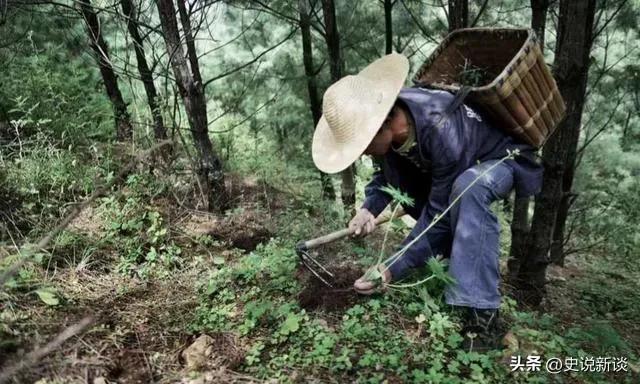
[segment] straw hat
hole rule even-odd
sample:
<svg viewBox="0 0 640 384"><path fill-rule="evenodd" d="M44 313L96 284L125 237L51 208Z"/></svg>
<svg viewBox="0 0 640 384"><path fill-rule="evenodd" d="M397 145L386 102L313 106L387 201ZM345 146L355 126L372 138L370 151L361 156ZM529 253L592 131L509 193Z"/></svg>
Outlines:
<svg viewBox="0 0 640 384"><path fill-rule="evenodd" d="M315 129L312 145L312 156L315 164L322 172L335 173L343 170L356 161L372 141L394 104L408 74L409 66L407 58L400 54L394 53L385 56L373 62L356 75L345 76L328 88L323 97L323 114Z"/></svg>

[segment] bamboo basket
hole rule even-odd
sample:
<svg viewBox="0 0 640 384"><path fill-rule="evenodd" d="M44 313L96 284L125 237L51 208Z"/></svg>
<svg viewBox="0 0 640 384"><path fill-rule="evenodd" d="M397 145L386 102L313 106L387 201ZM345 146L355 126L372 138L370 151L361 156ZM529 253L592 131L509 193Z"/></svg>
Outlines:
<svg viewBox="0 0 640 384"><path fill-rule="evenodd" d="M481 68L486 85L471 86L467 100L481 107L497 125L508 133L536 147L541 147L552 133L564 116L566 108L555 81L546 63L534 32L529 29L506 29L468 28L455 31L448 35L425 62L414 77L414 82L456 93L465 84L461 84L461 72L466 68Z"/></svg>

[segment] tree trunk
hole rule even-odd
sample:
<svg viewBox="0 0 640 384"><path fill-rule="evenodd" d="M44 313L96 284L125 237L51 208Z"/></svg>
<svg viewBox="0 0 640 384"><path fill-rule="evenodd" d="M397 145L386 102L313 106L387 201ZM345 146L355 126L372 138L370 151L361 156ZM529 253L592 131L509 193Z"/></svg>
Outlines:
<svg viewBox="0 0 640 384"><path fill-rule="evenodd" d="M326 33L325 37L329 55L331 80L334 82L338 81L342 76L342 61L340 49L340 41L335 14L335 8L333 0L322 0L325 29Z"/></svg>
<svg viewBox="0 0 640 384"><path fill-rule="evenodd" d="M531 27L535 32L537 36L540 43L541 48L544 49L544 45L546 25L546 20L549 4L549 0L531 0L530 2L532 10L532 14Z"/></svg>
<svg viewBox="0 0 640 384"><path fill-rule="evenodd" d="M187 49L187 55L191 69L191 73L196 84L202 84L202 80L199 65L194 39L191 28L190 15L187 13L186 6L187 1L177 1L182 28L185 36L185 41Z"/></svg>
<svg viewBox="0 0 640 384"><path fill-rule="evenodd" d="M459 29L464 28L469 26L468 15L468 0L449 0L448 5L448 16L449 32Z"/></svg>
<svg viewBox="0 0 640 384"><path fill-rule="evenodd" d="M563 191L567 185L564 181L565 177L572 179L586 89L596 0L575 1L569 0L560 0L560 6L554 72L560 91L567 105L567 115L545 145L543 152L543 161L545 168L542 191L536 199L536 205L531 228L526 247L528 252L520 271L518 280L520 297L524 304L538 305L544 296L546 268L550 261L549 251L555 226L564 224L557 221L562 201L568 197Z"/></svg>
<svg viewBox="0 0 640 384"><path fill-rule="evenodd" d="M517 280L518 272L526 253L526 242L529 231L529 217L528 213L531 200L528 196L527 198L515 198L513 214L511 226L511 234L512 238L509 258L508 263L508 280L513 283ZM532 13L531 26L536 33L540 42L540 47L544 52L544 43L546 19L549 4L549 0L531 0Z"/></svg>
<svg viewBox="0 0 640 384"><path fill-rule="evenodd" d="M303 61L307 83L310 110L312 115L314 127L320 120L322 114L321 109L321 102L316 81L316 75L313 62L313 56L311 30L311 20L309 14L309 0L299 0L299 26L301 31L303 54ZM335 191L330 176L320 170L319 173L322 189L322 195L324 199L334 200L336 196Z"/></svg>
<svg viewBox="0 0 640 384"><path fill-rule="evenodd" d="M127 110L127 105L124 101L118 85L118 80L111 63L107 44L102 35L102 26L91 4L90 0L78 0L78 4L86 24L90 42L90 46L93 51L97 61L107 94L111 102L114 113L117 141L131 141L133 136L133 131L129 114Z"/></svg>
<svg viewBox="0 0 640 384"><path fill-rule="evenodd" d="M573 161L569 160L568 166L571 166L571 169L567 169L563 175L562 192L562 196L556 217L556 222L554 228L550 250L550 261L555 264L560 266L564 266L564 257L565 233L566 223L570 209L577 196L571 190L573 182L575 168L575 155Z"/></svg>
<svg viewBox="0 0 640 384"><path fill-rule="evenodd" d="M356 190L355 177L356 169L355 164L351 164L348 168L341 172L342 183L341 190L341 196L345 212L352 217L355 215L356 211L355 212Z"/></svg>
<svg viewBox="0 0 640 384"><path fill-rule="evenodd" d="M393 48L392 41L393 37L392 24L392 14L393 2L390 0L384 0L384 5L385 27L385 54L389 54L393 52Z"/></svg>
<svg viewBox="0 0 640 384"><path fill-rule="evenodd" d="M207 209L223 209L227 207L228 199L224 181L224 174L221 160L215 151L208 134L208 124L204 88L199 71L195 54L195 46L189 48L189 44L193 44L193 38L189 37L191 32L189 20L182 20L183 26L183 31L185 31L191 68L190 69L181 43L173 0L157 0L158 13L177 86L183 101L193 139L198 151L199 161L198 174Z"/></svg>
<svg viewBox="0 0 640 384"><path fill-rule="evenodd" d="M143 40L139 32L137 20L138 15L137 10L131 0L121 0L121 5L123 13L126 18L127 26L130 35L133 41L137 65L141 80L142 80L146 94L148 103L154 124L154 136L157 141L161 141L167 139L167 134L160 109L158 103L158 98L156 88L153 79L153 75L147 63L143 44Z"/></svg>
<svg viewBox="0 0 640 384"><path fill-rule="evenodd" d="M330 70L332 82L338 81L342 76L342 60L340 50L340 43L339 34L336 21L335 12L335 8L333 0L322 0L324 20L326 33L325 37L329 54ZM341 172L342 184L341 196L345 212L349 212L351 215L355 214L355 166L351 164L348 168Z"/></svg>
<svg viewBox="0 0 640 384"><path fill-rule="evenodd" d="M529 215L530 197L515 198L511 227L511 241L510 252L507 264L508 268L508 281L513 285L517 280L518 272L526 254L526 242L529 231Z"/></svg>

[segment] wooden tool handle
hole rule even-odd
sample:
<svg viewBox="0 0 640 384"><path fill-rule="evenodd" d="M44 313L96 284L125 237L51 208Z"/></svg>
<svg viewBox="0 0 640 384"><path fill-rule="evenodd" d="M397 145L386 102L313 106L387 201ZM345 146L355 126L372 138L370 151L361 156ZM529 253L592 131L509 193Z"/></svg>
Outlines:
<svg viewBox="0 0 640 384"><path fill-rule="evenodd" d="M328 243L338 240L353 234L356 231L345 227L345 229L339 230L320 237L303 242L300 246L307 250L309 250ZM389 221L392 219L391 215L385 215L383 216L378 216L375 220L376 227ZM402 209L398 209L394 218L402 217L405 213Z"/></svg>

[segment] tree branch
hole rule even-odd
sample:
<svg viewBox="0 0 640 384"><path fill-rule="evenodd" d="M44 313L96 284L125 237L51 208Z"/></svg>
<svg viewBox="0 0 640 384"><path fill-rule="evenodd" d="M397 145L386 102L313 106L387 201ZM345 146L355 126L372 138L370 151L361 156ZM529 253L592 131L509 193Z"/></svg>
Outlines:
<svg viewBox="0 0 640 384"><path fill-rule="evenodd" d="M209 131L212 133L225 133L230 131L234 129L243 124L254 116L260 111L268 105L274 102L278 94L278 92L275 93L273 97L265 102L249 115L247 116L242 120L238 123L228 128L222 130L216 131Z"/></svg>
<svg viewBox="0 0 640 384"><path fill-rule="evenodd" d="M599 15L598 19L594 25L597 29L596 30L593 34L592 39L594 42L597 38L602 32L610 23L610 22L614 20L617 15L626 4L628 0L622 0L622 1L613 13L604 23L600 28L597 28L597 27L600 21L600 17ZM601 13L601 14L604 13L604 9Z"/></svg>
<svg viewBox="0 0 640 384"><path fill-rule="evenodd" d="M212 78L208 80L203 84L205 88L210 84L215 81L230 75L243 69L253 64L266 54L271 51L278 47L284 43L288 40L294 35L298 28L296 26L286 37L275 45L265 50L259 54L254 58L248 62L240 66L223 73Z"/></svg>
<svg viewBox="0 0 640 384"><path fill-rule="evenodd" d="M470 26L473 27L474 27L478 24L477 23L484 12L488 3L488 0L485 0L479 10L478 13L474 19Z"/></svg>
<svg viewBox="0 0 640 384"><path fill-rule="evenodd" d="M409 8L406 4L404 0L400 0L403 6L414 22L418 28L422 33L423 36L429 40L437 44L439 43L436 39L432 37L426 29L417 18Z"/></svg>
<svg viewBox="0 0 640 384"><path fill-rule="evenodd" d="M618 99L616 105L611 112L608 117L604 124L590 137L586 138L582 146L578 149L576 153L580 156L580 161L582 157L581 154L591 142L593 142L601 133L605 131L614 117L620 105L626 96L628 92L624 92ZM576 169L580 162L579 160L576 164Z"/></svg>
<svg viewBox="0 0 640 384"><path fill-rule="evenodd" d="M4 383L21 371L32 366L40 361L44 357L58 348L70 338L84 331L93 324L94 320L91 316L87 316L77 323L66 328L51 341L43 347L37 349L29 353L26 357L22 359L14 365L4 369L0 375L0 383Z"/></svg>

